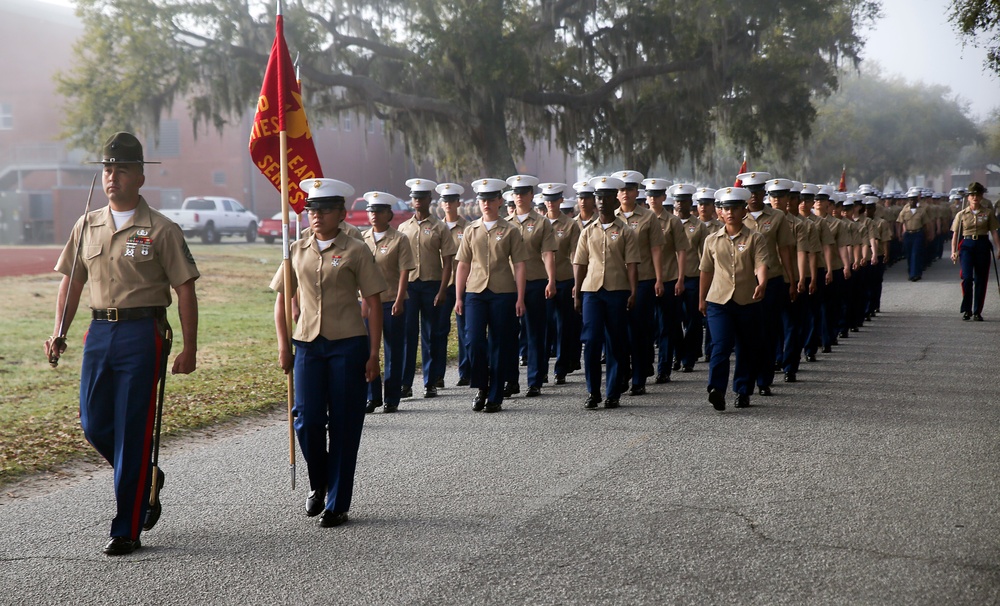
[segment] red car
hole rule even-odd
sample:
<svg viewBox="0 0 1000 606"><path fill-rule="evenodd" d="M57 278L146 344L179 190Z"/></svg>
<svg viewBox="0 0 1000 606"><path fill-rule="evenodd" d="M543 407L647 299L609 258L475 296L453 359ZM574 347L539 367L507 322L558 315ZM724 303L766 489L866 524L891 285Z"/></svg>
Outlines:
<svg viewBox="0 0 1000 606"><path fill-rule="evenodd" d="M367 202L362 198L357 198L350 206L348 210L345 222L355 226L362 230L365 230L371 227L367 212ZM396 204L393 208L394 213L390 225L397 228L403 222L407 220L413 215L413 211L408 202L401 200L397 200Z"/></svg>
<svg viewBox="0 0 1000 606"><path fill-rule="evenodd" d="M262 219L258 227L257 234L268 244L272 244L277 239L281 237L282 219L282 213L278 212L269 219ZM304 212L300 217L300 229L304 228L308 226L308 219ZM290 212L289 217L290 229L294 230L295 214Z"/></svg>

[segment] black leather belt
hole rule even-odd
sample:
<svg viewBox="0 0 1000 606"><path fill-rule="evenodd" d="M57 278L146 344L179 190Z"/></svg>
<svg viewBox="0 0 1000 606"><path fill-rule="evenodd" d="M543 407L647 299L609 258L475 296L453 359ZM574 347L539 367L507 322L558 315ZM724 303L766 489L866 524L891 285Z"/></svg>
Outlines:
<svg viewBox="0 0 1000 606"><path fill-rule="evenodd" d="M906 233L920 233L924 230L923 229L920 229L916 230L906 230Z"/></svg>
<svg viewBox="0 0 1000 606"><path fill-rule="evenodd" d="M963 238L964 239L976 240L987 236L983 235L964 235Z"/></svg>
<svg viewBox="0 0 1000 606"><path fill-rule="evenodd" d="M97 320L108 321L113 322L135 320L149 318L161 318L166 316L166 307L138 307L136 308L122 308L96 309L92 310L92 319Z"/></svg>

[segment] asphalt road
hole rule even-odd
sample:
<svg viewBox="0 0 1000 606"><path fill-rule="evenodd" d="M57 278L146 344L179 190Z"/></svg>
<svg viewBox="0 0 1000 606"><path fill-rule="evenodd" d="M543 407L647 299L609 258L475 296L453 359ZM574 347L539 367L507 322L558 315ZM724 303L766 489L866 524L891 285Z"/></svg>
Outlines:
<svg viewBox="0 0 1000 606"><path fill-rule="evenodd" d="M639 398L624 398L621 410L582 411L583 376L575 372L567 386L547 386L541 398L508 400L501 415L471 413L471 391L454 387L454 368L441 398L405 400L398 415L368 415L350 524L325 530L304 515L305 469L300 457L298 490L289 490L286 424L276 417L212 439L169 444L160 459L167 475L163 518L134 555L111 559L101 553L113 507L110 470L102 470L47 494L6 500L0 508L0 602L23 604L787 604L987 604L1000 602L1000 410L996 364L1000 340L1000 299L992 282L984 323L962 322L958 313L957 269L940 261L917 283L907 282L900 264L888 273L881 315L816 363L803 365L799 384L777 384L773 398L754 397L751 409L714 412L705 398L705 365Z"/></svg>

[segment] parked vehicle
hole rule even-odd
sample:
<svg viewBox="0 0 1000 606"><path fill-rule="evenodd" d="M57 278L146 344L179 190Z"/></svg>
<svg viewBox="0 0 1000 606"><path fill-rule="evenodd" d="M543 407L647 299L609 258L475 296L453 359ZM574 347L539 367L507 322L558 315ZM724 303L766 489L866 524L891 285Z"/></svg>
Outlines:
<svg viewBox="0 0 1000 606"><path fill-rule="evenodd" d="M349 206L345 222L357 227L363 231L371 227L367 212L367 202L362 198L358 198ZM414 213L412 208L407 201L397 199L396 203L393 207L393 217L389 224L393 227L397 227L403 222L410 218Z"/></svg>
<svg viewBox="0 0 1000 606"><path fill-rule="evenodd" d="M263 219L258 228L257 233L267 244L271 244L281 237L282 219L282 213L278 212L270 218ZM304 213L300 217L300 230L308 226L308 220ZM290 229L294 230L295 215L292 211L289 216Z"/></svg>
<svg viewBox="0 0 1000 606"><path fill-rule="evenodd" d="M185 198L180 209L165 209L161 212L180 226L186 237L200 236L205 244L217 243L223 235L243 235L247 242L253 242L257 239L259 218L243 207L237 200L225 197L205 196Z"/></svg>

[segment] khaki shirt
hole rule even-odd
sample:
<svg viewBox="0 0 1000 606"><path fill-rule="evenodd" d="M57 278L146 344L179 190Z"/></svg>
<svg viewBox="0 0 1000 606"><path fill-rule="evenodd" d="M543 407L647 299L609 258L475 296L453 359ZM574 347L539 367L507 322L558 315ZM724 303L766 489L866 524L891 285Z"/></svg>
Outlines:
<svg viewBox="0 0 1000 606"><path fill-rule="evenodd" d="M470 272L466 287L466 292L479 293L489 290L494 293L505 293L518 292L512 266L513 264L527 261L530 256L521 236L521 231L504 219L498 219L492 229L488 229L481 218L467 225L456 258L458 262L470 263Z"/></svg>
<svg viewBox="0 0 1000 606"><path fill-rule="evenodd" d="M165 307L171 304L171 288L179 286L200 275L180 228L172 221L148 205L141 195L134 215L116 232L110 206L89 213L77 221L55 267L56 271L68 276L73 271L73 260L81 239L82 243L73 280L89 284L90 305L94 309L150 307Z"/></svg>
<svg viewBox="0 0 1000 606"><path fill-rule="evenodd" d="M652 211L653 215L657 221L663 238L663 244L661 244L661 274L664 282L671 282L677 280L679 276L679 270L676 253L680 251L690 251L691 245L683 225L678 217L665 210L659 217Z"/></svg>
<svg viewBox="0 0 1000 606"><path fill-rule="evenodd" d="M744 226L759 232L764 236L768 251L768 279L784 275L779 248L795 245L795 237L783 211L764 206L756 220L749 211L744 220ZM796 272L789 267L788 275L793 276Z"/></svg>
<svg viewBox="0 0 1000 606"><path fill-rule="evenodd" d="M580 227L581 232L592 224L599 219L599 215L595 213L591 219L584 221L579 215L574 219Z"/></svg>
<svg viewBox="0 0 1000 606"><path fill-rule="evenodd" d="M786 219L792 228L796 242L795 246L796 252L814 253L818 254L822 252L822 248L818 231L818 227L812 222L798 215L786 214Z"/></svg>
<svg viewBox="0 0 1000 606"><path fill-rule="evenodd" d="M558 247L555 256L556 265L555 272L557 281L573 280L574 276L572 259L580 237L581 231L579 222L565 215L561 216L553 221L550 221Z"/></svg>
<svg viewBox="0 0 1000 606"><path fill-rule="evenodd" d="M621 208L616 211L616 215L638 236L637 241L638 250L641 257L638 269L638 281L656 279L655 270L652 263L652 247L662 247L664 243L662 230L653 228L659 226L654 224L655 214L650 210L636 204L634 211L630 217L626 217Z"/></svg>
<svg viewBox="0 0 1000 606"><path fill-rule="evenodd" d="M457 247L446 225L439 219L432 215L423 221L418 222L415 215L403 223L397 229L409 239L416 266L410 273L409 280L436 281L442 280L443 266L443 258L456 255Z"/></svg>
<svg viewBox="0 0 1000 606"><path fill-rule="evenodd" d="M692 215L687 221L680 220L690 245L686 257L686 266L684 270L684 276L688 278L700 276L700 261L705 240L711 233L706 224L702 222Z"/></svg>
<svg viewBox="0 0 1000 606"><path fill-rule="evenodd" d="M625 224L619 216L605 229L598 218L582 231L573 260L574 265L587 265L587 273L580 288L581 292L596 292L603 288L609 291L631 291L631 285L628 278L627 264L640 262L641 258L636 232Z"/></svg>
<svg viewBox="0 0 1000 606"><path fill-rule="evenodd" d="M338 226L338 229L350 237L363 242L363 232L357 227L345 221L341 221ZM300 231L300 239L304 239L310 237L312 234L312 228L308 225L308 221L306 221L306 227Z"/></svg>
<svg viewBox="0 0 1000 606"><path fill-rule="evenodd" d="M740 305L754 303L753 295L758 283L755 272L757 267L768 265L768 248L763 234L744 225L739 234L733 239L723 229L710 235L706 240L700 266L702 272L713 274L706 301L719 304L725 304L731 300Z"/></svg>
<svg viewBox="0 0 1000 606"><path fill-rule="evenodd" d="M927 208L922 206L916 208L915 212L911 212L911 204L906 204L900 212L897 218L897 222L902 223L906 231L918 231L932 224L934 219L927 211Z"/></svg>
<svg viewBox="0 0 1000 606"><path fill-rule="evenodd" d="M720 229L724 228L724 223L716 218L706 222L702 220L702 222L706 227L709 230L710 234L716 232Z"/></svg>
<svg viewBox="0 0 1000 606"><path fill-rule="evenodd" d="M851 236L846 228L846 224L832 215L828 215L822 219L828 228L833 238L833 248L832 255L833 266L827 270L835 271L843 269L844 265L840 253L840 249L851 244Z"/></svg>
<svg viewBox="0 0 1000 606"><path fill-rule="evenodd" d="M839 257L839 252L835 249L836 245L836 239L829 225L824 219L817 215L812 214L807 217L807 221L811 223L813 228L820 243L820 249L817 253L817 268L822 269L826 269L825 252L827 248L832 248L832 254L834 265Z"/></svg>
<svg viewBox="0 0 1000 606"><path fill-rule="evenodd" d="M298 240L289 246L291 266L291 287L297 297L301 312L292 337L299 341L310 342L321 336L330 340L338 340L367 334L357 297L360 290L362 298L383 292L388 288L367 245L341 231L326 250L321 252L314 236ZM272 290L284 294L284 270L280 266L270 284Z"/></svg>
<svg viewBox="0 0 1000 606"><path fill-rule="evenodd" d="M875 236L874 231L875 225L873 221L865 216L860 216L854 223L857 229L860 241L859 244L862 248L862 259L869 262L872 258L871 241Z"/></svg>
<svg viewBox="0 0 1000 606"><path fill-rule="evenodd" d="M460 215L454 226L448 228L457 251L460 246L464 234L465 228L469 225L470 221ZM452 276L449 281L449 286L454 285L457 272L457 263L453 263ZM446 227L448 227L447 222L443 221Z"/></svg>
<svg viewBox="0 0 1000 606"><path fill-rule="evenodd" d="M374 229L367 230L363 235L363 241L374 256L376 264L386 283L386 289L381 293L380 298L383 303L396 302L400 272L408 272L416 266L412 253L407 237L389 225L380 241L376 242ZM408 296L404 291L403 300L407 300Z"/></svg>
<svg viewBox="0 0 1000 606"><path fill-rule="evenodd" d="M532 209L527 215L523 222L519 220L516 214L511 216L508 220L511 225L516 227L521 231L521 235L529 255L525 268L527 281L548 279L543 257L543 252L555 252L558 248L553 229L547 218Z"/></svg>
<svg viewBox="0 0 1000 606"><path fill-rule="evenodd" d="M980 207L978 213L973 213L970 207L961 211L956 215L952 225L951 230L959 235L959 239L965 236L986 236L992 231L998 229L998 220L993 210Z"/></svg>

